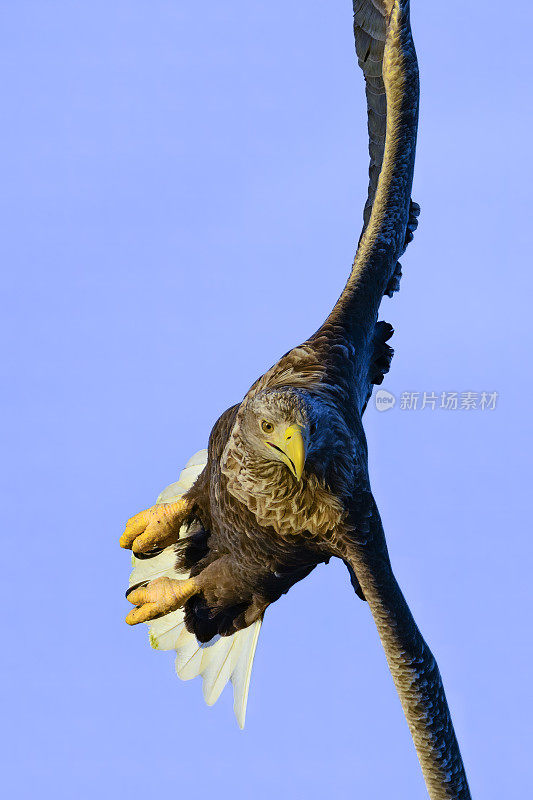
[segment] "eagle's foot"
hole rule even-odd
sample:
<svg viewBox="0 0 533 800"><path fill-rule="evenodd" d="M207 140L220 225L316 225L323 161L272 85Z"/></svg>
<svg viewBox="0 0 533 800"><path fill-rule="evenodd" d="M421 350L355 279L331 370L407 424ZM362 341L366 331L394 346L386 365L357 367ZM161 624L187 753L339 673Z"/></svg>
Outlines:
<svg viewBox="0 0 533 800"><path fill-rule="evenodd" d="M140 587L132 591L127 595L127 599L137 607L128 614L125 621L130 625L138 624L175 610L184 604L191 597L199 591L198 585L194 578L182 580L163 577L152 581L145 587Z"/></svg>
<svg viewBox="0 0 533 800"><path fill-rule="evenodd" d="M187 516L189 508L189 503L185 499L181 498L175 502L162 504L154 506L133 516L127 523L125 530L120 539L120 546L127 549L132 549L134 553L140 553L148 551L154 548L164 548L178 541L181 527Z"/></svg>

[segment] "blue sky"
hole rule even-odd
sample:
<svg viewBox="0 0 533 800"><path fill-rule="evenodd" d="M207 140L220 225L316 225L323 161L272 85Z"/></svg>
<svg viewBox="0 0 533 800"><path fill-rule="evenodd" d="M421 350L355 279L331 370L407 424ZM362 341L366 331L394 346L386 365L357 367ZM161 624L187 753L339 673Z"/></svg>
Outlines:
<svg viewBox="0 0 533 800"><path fill-rule="evenodd" d="M320 568L268 611L259 642L244 734L233 721L229 689L212 710L204 706L198 681L186 684L175 679L171 655L149 650L145 631L124 625L129 558L116 544L127 517L146 506L205 442L214 420L280 355L312 333L326 316L344 285L358 237L368 177L362 79L354 57L350 2L256 2L193 4L182 0L0 3L0 66L4 79L1 138L2 287L4 491L4 653L1 670L3 782L10 798L95 798L179 796L249 798L426 798L413 746L368 609L354 596L342 563ZM483 7L452 0L444 5L413 1L412 18L421 71L422 101L414 197L422 206L420 227L405 257L401 292L382 306L382 318L394 323L396 356L384 386L399 402L384 414L371 405L365 417L374 492L381 510L395 572L441 668L473 792L490 800L523 795L530 784L531 562L530 510L532 385L530 373L531 197L531 6L515 1L511 20L502 20L501 4L488 0ZM401 409L402 392L498 392L495 410Z"/></svg>

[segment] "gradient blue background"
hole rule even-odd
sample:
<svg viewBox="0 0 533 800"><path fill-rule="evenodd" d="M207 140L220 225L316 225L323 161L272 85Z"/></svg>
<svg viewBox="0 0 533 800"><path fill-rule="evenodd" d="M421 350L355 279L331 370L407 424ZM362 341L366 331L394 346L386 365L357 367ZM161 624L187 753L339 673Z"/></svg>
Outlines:
<svg viewBox="0 0 533 800"><path fill-rule="evenodd" d="M9 798L265 798L323 797L422 800L426 794L406 723L367 607L354 597L342 563L320 568L268 611L259 643L244 734L235 726L229 689L213 709L204 707L199 681L183 684L174 677L171 654L150 651L145 630L124 625L129 557L116 544L127 516L151 504L192 453L204 445L213 422L278 356L313 332L331 309L345 281L358 237L367 181L366 129L362 81L354 56L350 2L236 0L232 2L3 0L0 6L2 97L1 170L3 388L1 396L4 455L1 700L5 720L0 729L3 789ZM415 2L411 13L422 75L422 106L414 196L422 206L421 227L405 258L401 293L382 306L382 316L394 324L396 356L385 387L391 391L499 391L499 405L493 412L367 411L372 478L397 576L441 667L475 798L525 797L531 783L531 679L531 300L531 3L516 0L504 14L501 3Z"/></svg>

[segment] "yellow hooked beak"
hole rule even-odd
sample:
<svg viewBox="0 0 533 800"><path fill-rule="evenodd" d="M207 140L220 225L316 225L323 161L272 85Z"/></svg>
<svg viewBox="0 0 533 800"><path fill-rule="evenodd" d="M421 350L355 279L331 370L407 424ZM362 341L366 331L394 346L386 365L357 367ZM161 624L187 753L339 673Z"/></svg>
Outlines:
<svg viewBox="0 0 533 800"><path fill-rule="evenodd" d="M298 425L291 425L286 430L283 436L283 440L278 448L281 452L282 459L296 479L300 481L303 473L306 456L306 445L302 434L303 428Z"/></svg>

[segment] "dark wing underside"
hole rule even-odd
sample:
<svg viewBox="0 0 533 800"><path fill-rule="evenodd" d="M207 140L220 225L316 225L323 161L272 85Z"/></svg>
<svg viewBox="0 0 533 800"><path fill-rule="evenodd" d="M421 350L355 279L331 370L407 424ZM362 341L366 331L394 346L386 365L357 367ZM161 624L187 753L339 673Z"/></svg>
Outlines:
<svg viewBox="0 0 533 800"><path fill-rule="evenodd" d="M356 51L359 65L364 75L366 94L370 161L368 195L363 214L364 223L361 237L369 223L383 161L385 149L387 120L387 101L385 85L383 77L383 60L387 29L387 21L386 4L380 0L354 0L354 31ZM409 215L405 237L405 248L409 244L418 224L419 206L411 200L409 208ZM401 273L401 265L397 262L385 292L389 297L398 290Z"/></svg>
<svg viewBox="0 0 533 800"><path fill-rule="evenodd" d="M364 228L368 224L376 191L385 148L387 105L385 87L382 74L384 47L386 35L386 16L371 0L355 0L354 5L354 30L356 50L359 65L364 73L367 105L370 162L369 169L369 183L368 196L364 210Z"/></svg>
<svg viewBox="0 0 533 800"><path fill-rule="evenodd" d="M356 346L371 338L383 294L391 293L397 282L396 268L398 260L412 236L419 208L411 202L411 189L413 176L418 116L418 67L410 29L408 0L354 0L354 30L358 60L365 79L367 105L370 161L368 195L364 210L364 225L347 285L325 324L342 325Z"/></svg>
<svg viewBox="0 0 533 800"><path fill-rule="evenodd" d="M342 372L348 369L355 375L355 387L351 392L359 413L363 412L374 384L381 383L390 365L392 351L386 341L393 335L391 326L377 321L380 304L385 294L391 295L398 287L401 270L398 260L412 237L417 224L418 208L411 200L418 117L418 67L410 29L408 0L354 0L354 30L358 60L365 79L367 105L370 161L368 194L364 210L364 224L350 275L344 290L328 318L308 342L315 346L320 359L328 367L332 382L342 378ZM351 353L347 364L346 345Z"/></svg>

